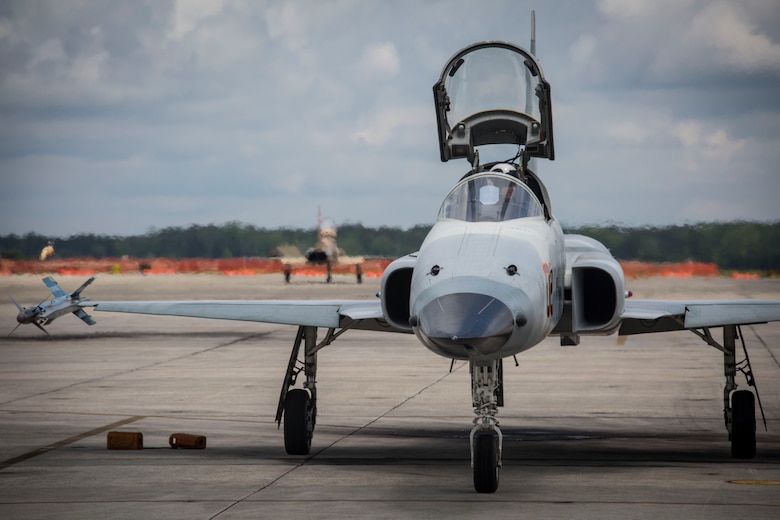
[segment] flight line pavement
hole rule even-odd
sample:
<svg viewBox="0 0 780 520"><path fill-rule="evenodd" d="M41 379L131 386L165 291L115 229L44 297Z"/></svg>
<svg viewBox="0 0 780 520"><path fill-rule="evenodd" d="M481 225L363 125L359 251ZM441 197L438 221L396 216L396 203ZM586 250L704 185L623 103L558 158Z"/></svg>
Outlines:
<svg viewBox="0 0 780 520"><path fill-rule="evenodd" d="M68 315L50 325L51 341L33 326L22 326L9 337L17 310L7 298L0 305L0 374L0 518L70 519L97 518L239 519L248 518L648 518L780 518L780 323L743 327L769 428L759 423L756 459L732 460L722 417L723 355L688 332L636 336L583 338L578 347L560 347L554 338L504 364L506 406L498 411L504 438L504 464L497 493L482 496L473 491L468 442L472 416L468 367L431 354L410 335L350 331L319 353L318 420L310 456L287 456L274 417L283 376L296 329L292 326L92 312L97 324L91 327ZM280 275L237 277L209 275L102 275L83 293L94 300L125 299L374 298L379 280L337 276L331 285L317 278L296 278L287 286ZM780 280L682 279L646 278L626 282L636 298L723 297L780 298ZM23 306L37 303L48 295L38 275L0 276L0 293L13 295ZM108 431L143 432L143 450L107 450ZM191 433L208 437L205 450L172 450L167 443L171 433ZM84 277L54 276L66 291L76 289Z"/></svg>

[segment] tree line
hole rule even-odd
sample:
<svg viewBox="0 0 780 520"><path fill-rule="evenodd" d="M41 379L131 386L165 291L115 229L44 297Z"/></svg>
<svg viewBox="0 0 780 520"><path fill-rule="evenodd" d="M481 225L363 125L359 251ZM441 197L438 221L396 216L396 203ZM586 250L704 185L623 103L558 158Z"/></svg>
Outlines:
<svg viewBox="0 0 780 520"><path fill-rule="evenodd" d="M780 223L743 222L707 223L662 227L587 226L565 228L565 232L585 234L603 242L618 259L664 262L698 261L716 263L721 269L750 270L780 270ZM237 222L221 225L195 225L151 230L145 234L132 236L115 236L84 234L54 239L55 254L59 257L93 257L97 258L129 256L139 258L165 257L174 258L226 258L271 256L279 245L293 245L303 252L316 243L316 229L290 228L267 229ZM365 227L360 224L345 224L338 228L338 244L349 255L397 257L418 249L431 226L420 225L407 229L388 227ZM51 238L33 232L22 236L12 234L0 237L0 257L10 259L35 259Z"/></svg>

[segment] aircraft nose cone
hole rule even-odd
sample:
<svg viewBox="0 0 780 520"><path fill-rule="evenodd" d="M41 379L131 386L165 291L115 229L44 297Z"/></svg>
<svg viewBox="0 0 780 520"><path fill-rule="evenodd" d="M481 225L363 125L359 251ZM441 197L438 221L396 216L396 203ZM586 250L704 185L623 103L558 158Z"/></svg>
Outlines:
<svg viewBox="0 0 780 520"><path fill-rule="evenodd" d="M417 320L420 333L435 347L445 355L455 357L461 357L470 350L479 355L489 355L497 352L504 346L512 333L516 320L506 305L496 298L488 295L473 293L450 293L435 299L427 304L418 315Z"/></svg>
<svg viewBox="0 0 780 520"><path fill-rule="evenodd" d="M16 319L19 324L24 324L29 323L29 316L24 312L26 311L22 311L17 314L17 315Z"/></svg>

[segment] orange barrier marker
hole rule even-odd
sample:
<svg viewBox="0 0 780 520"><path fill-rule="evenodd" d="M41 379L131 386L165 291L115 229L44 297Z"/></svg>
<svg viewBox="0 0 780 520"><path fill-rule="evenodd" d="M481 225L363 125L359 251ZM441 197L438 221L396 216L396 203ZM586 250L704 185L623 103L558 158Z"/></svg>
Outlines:
<svg viewBox="0 0 780 520"><path fill-rule="evenodd" d="M130 432L112 431L107 433L107 449L116 450L138 450L143 449L143 434L140 432Z"/></svg>
<svg viewBox="0 0 780 520"><path fill-rule="evenodd" d="M206 449L206 438L205 436L182 433L175 433L170 435L169 439L169 443L172 448L193 449Z"/></svg>

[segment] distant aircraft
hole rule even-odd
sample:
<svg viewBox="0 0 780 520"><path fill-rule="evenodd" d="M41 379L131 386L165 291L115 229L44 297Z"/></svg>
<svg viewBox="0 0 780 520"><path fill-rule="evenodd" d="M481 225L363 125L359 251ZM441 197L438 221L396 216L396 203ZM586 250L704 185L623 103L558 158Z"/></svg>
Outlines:
<svg viewBox="0 0 780 520"><path fill-rule="evenodd" d="M51 334L43 327L52 322L57 318L68 313L72 313L89 325L94 325L95 321L82 308L88 298L81 298L81 292L94 281L96 277L91 277L77 289L70 293L65 292L52 277L48 276L42 279L54 296L53 300L44 301L32 307L24 308L10 295L11 299L19 311L16 319L18 323L9 336L22 324L33 324L51 338Z"/></svg>
<svg viewBox="0 0 780 520"><path fill-rule="evenodd" d="M300 456L310 452L317 411L317 357L321 350L350 329L413 333L424 346L444 358L466 360L470 365L474 417L470 440L474 488L487 494L497 490L502 459L502 436L497 417L503 386L502 360L532 348L550 336L559 336L562 345L577 345L582 336L690 331L723 354L725 374L723 397L724 416L734 458L753 458L756 450L755 393L737 388L736 371L745 373L749 387L754 385L740 326L780 320L780 300L628 300L621 266L601 243L585 236L564 234L553 214L547 191L532 165L536 159L554 159L550 86L532 52L503 41L479 42L457 52L445 65L433 89L436 110L441 161L465 157L472 166L445 198L435 223L418 251L396 260L385 269L378 300L272 301L115 301L79 303L103 311L271 322L298 326L277 409L276 420L284 423L284 442L287 453ZM479 152L512 148L512 155L501 161L480 164ZM744 361L738 362L736 338L743 340ZM712 332L722 328L722 340ZM319 328L327 329L318 341Z"/></svg>
<svg viewBox="0 0 780 520"><path fill-rule="evenodd" d="M304 257L306 262L313 265L326 265L326 280L329 284L332 280L332 267L337 264L344 263L351 265L355 265L355 271L358 283L362 283L362 257L347 257L342 249L338 247L336 239L337 235L337 230L334 222L330 218L323 219L318 208L318 236L316 244L305 252ZM298 261L295 259L288 259L284 261L285 272L285 281L289 283L292 275L292 266Z"/></svg>
<svg viewBox="0 0 780 520"><path fill-rule="evenodd" d="M334 222L330 219L323 219L318 209L318 239L316 245L306 251L305 256L308 262L313 263L333 263L338 262L340 255L344 253L338 246L336 242L337 230Z"/></svg>

